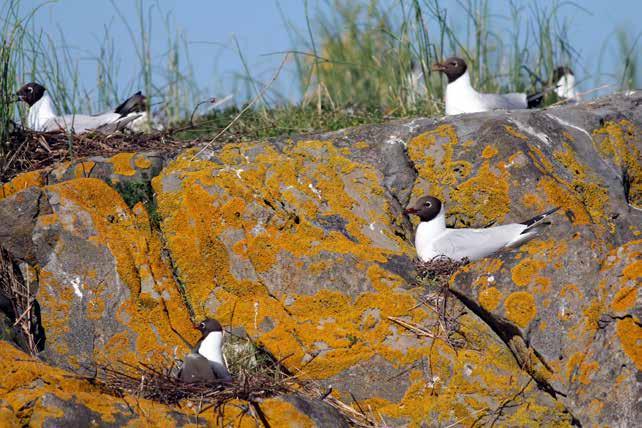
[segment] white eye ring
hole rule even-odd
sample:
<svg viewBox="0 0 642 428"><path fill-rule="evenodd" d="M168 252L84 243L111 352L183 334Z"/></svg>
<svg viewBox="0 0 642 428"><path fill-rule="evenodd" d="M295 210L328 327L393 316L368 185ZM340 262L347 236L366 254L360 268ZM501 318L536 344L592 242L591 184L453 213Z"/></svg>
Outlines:
<svg viewBox="0 0 642 428"><path fill-rule="evenodd" d="M427 202L426 201L425 206L430 207L431 207L432 203L431 205L431 202Z"/></svg>
<svg viewBox="0 0 642 428"><path fill-rule="evenodd" d="M33 92L33 88L31 87L29 87L27 88L29 92Z"/></svg>

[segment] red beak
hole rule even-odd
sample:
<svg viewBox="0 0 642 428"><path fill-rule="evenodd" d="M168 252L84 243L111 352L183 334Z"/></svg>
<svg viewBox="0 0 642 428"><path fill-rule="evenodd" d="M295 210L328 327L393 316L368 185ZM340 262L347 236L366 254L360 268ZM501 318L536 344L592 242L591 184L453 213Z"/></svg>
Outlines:
<svg viewBox="0 0 642 428"><path fill-rule="evenodd" d="M404 213L407 214L416 214L417 212L418 211L414 208L408 208L404 210Z"/></svg>

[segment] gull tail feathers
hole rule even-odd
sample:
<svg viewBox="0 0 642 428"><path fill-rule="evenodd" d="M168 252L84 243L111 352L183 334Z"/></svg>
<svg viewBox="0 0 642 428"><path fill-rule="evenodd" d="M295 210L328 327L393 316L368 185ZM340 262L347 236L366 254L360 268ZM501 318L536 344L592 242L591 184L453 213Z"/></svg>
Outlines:
<svg viewBox="0 0 642 428"><path fill-rule="evenodd" d="M535 108L540 107L542 103L546 92L545 90L534 93L528 94L527 95L527 108L532 109L530 108Z"/></svg>
<svg viewBox="0 0 642 428"><path fill-rule="evenodd" d="M519 235L506 245L507 248L515 248L527 242L535 237L539 233L540 229L551 224L549 221L545 221L547 217L556 212L561 207L556 207L552 209L536 216L524 222L519 223L525 227Z"/></svg>
<svg viewBox="0 0 642 428"><path fill-rule="evenodd" d="M124 117L131 113L137 113L145 111L147 107L146 102L146 97L139 91L138 91L127 99L116 108L114 112Z"/></svg>
<svg viewBox="0 0 642 428"><path fill-rule="evenodd" d="M554 213L560 209L560 207L556 207L552 209L536 216L520 224L527 226L521 233L522 234L528 233L528 232L537 227L543 225L542 223L545 218Z"/></svg>

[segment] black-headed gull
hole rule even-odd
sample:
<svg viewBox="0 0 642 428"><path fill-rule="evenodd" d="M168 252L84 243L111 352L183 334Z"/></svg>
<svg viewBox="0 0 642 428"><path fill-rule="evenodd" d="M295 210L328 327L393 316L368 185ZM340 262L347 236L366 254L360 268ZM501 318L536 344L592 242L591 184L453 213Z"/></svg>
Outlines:
<svg viewBox="0 0 642 428"><path fill-rule="evenodd" d="M505 249L516 247L535 237L541 228L549 223L544 222L545 218L560 208L555 208L534 217L522 223L514 223L480 229L465 228L459 229L446 228L444 204L437 198L432 196L423 196L418 199L413 207L406 209L404 213L416 215L420 218L420 223L416 231L415 244L419 259L425 262L430 261L437 257L444 256L456 261L467 259L471 261L483 258Z"/></svg>
<svg viewBox="0 0 642 428"><path fill-rule="evenodd" d="M124 129L127 125L140 118L145 109L145 97L139 92L130 97L113 111L94 115L72 114L58 116L54 103L44 86L34 82L30 82L21 87L16 94L18 98L29 105L29 110L27 120L27 127L33 130L44 132L62 130L72 131L77 134L93 130L108 133Z"/></svg>
<svg viewBox="0 0 642 428"><path fill-rule="evenodd" d="M456 57L451 57L440 63L433 64L432 69L445 74L449 80L446 89L445 99L446 115L481 112L502 109L508 110L532 108L539 106L545 93L541 92L530 95L523 93L513 93L499 94L481 93L474 89L471 83L467 65L463 59Z"/></svg>
<svg viewBox="0 0 642 428"><path fill-rule="evenodd" d="M197 343L192 351L185 358L179 376L180 379L185 382L207 382L209 383L217 381L230 382L232 378L224 362L222 351L223 331L220 323L214 319L208 318L195 327L202 333L202 337Z"/></svg>

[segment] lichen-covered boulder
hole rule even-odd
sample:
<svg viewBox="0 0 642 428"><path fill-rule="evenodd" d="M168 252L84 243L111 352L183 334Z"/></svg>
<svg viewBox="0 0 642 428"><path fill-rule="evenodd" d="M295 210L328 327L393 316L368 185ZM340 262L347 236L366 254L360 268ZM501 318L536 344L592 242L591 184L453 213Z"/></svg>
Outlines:
<svg viewBox="0 0 642 428"><path fill-rule="evenodd" d="M171 270L161 255L162 245L159 236L152 231L146 210L140 205L130 210L117 193L103 181L90 178L80 178L40 188L32 187L0 200L0 236L3 246L17 260L28 264L28 281L39 304L46 337L46 345L42 357L60 367L91 372L98 361L102 363L121 361L131 362L161 360L174 354L178 348L184 351L184 344L174 330L194 340L190 319L184 307Z"/></svg>
<svg viewBox="0 0 642 428"><path fill-rule="evenodd" d="M191 305L199 315L211 314L245 329L292 371L332 386L339 397L373 407L394 425L425 421L453 422L499 411L505 401L518 394L531 419L540 423L570 423L571 419L520 369L507 347L475 316L461 307L460 332L469 343L461 350L446 342L418 337L390 321L390 317L401 317L410 322L428 325L438 322L438 316L420 303L426 291L412 283L414 250L409 243L408 225L401 214L402 206L387 185L394 181L375 166L383 144L374 138L351 147L336 147L331 140L306 140L284 143L277 147L265 144L230 145L204 158L192 159L193 152L184 153L154 180L164 236ZM524 411L506 410L506 419L518 425L524 421ZM403 155L403 145L396 148Z"/></svg>
<svg viewBox="0 0 642 428"><path fill-rule="evenodd" d="M493 112L436 119L415 119L318 135L186 151L171 159L145 154L122 154L110 159L87 160L22 175L3 185L0 197L0 244L21 266L40 303L47 344L41 356L49 363L79 373L106 359L148 362L186 349L176 332L194 341L189 319L215 315L223 324L248 334L299 378L320 383L331 394L388 426L437 426L496 424L510 426L631 425L642 417L639 401L642 333L640 299L642 239L642 93L636 92L587 103L535 111ZM418 197L429 193L444 199L449 226L470 228L524 220L554 206L561 207L540 237L519 248L466 265L450 278L449 295L415 281L413 226L401 211ZM0 359L21 369L6 372L0 388L0 421L12 424L139 423L145 412L130 414L105 394L102 408L75 390L100 394L84 380L57 383L45 373L41 385L31 363L44 373L56 370L34 362L14 361L24 357L7 344L0 346ZM345 421L320 400L296 396L273 397L260 403L263 414L273 426L341 426ZM215 423L256 423L246 402L232 403ZM148 188L151 178L157 206L134 204L118 182ZM192 422L188 413L161 406L149 413L181 425ZM35 395L16 396L24 389Z"/></svg>

